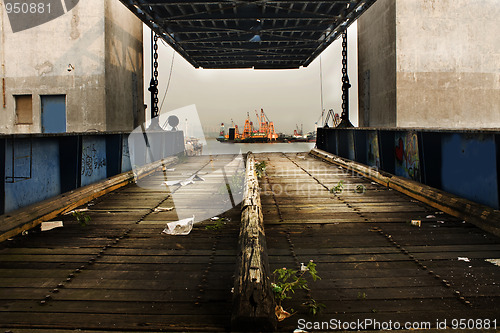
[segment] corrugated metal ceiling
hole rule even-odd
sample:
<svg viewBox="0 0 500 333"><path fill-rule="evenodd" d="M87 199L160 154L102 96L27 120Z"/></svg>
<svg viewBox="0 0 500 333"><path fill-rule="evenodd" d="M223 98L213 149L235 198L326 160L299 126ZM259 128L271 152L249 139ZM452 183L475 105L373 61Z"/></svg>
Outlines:
<svg viewBox="0 0 500 333"><path fill-rule="evenodd" d="M264 0L245 1L241 0L211 1L189 0L180 1L140 0L119 0L124 4L188 61L195 67L212 68L241 68L276 69L297 68L308 65L353 22L377 0L294 1Z"/></svg>

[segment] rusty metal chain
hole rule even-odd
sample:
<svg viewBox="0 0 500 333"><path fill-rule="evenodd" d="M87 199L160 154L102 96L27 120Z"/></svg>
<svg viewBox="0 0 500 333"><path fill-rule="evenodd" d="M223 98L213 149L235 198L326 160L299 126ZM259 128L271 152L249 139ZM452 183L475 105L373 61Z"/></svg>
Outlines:
<svg viewBox="0 0 500 333"><path fill-rule="evenodd" d="M342 34L342 118L347 120L349 109L349 89L351 86L348 75L348 61L347 38L347 29Z"/></svg>
<svg viewBox="0 0 500 333"><path fill-rule="evenodd" d="M158 100L159 102L158 95L158 35L152 31L152 75L149 88L148 89L151 93L151 118L153 119L159 115Z"/></svg>

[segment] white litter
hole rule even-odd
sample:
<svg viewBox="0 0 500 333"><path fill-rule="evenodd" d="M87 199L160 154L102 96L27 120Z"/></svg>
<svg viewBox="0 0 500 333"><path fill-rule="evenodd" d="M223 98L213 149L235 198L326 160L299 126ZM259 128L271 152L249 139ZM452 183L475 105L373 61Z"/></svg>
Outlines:
<svg viewBox="0 0 500 333"><path fill-rule="evenodd" d="M174 207L158 207L154 209L154 212L166 212L174 210Z"/></svg>
<svg viewBox="0 0 500 333"><path fill-rule="evenodd" d="M470 262L470 259L466 257L458 257L458 261Z"/></svg>
<svg viewBox="0 0 500 333"><path fill-rule="evenodd" d="M220 220L220 217L214 216L216 217L212 217L211 219L212 221L216 221Z"/></svg>
<svg viewBox="0 0 500 333"><path fill-rule="evenodd" d="M177 185L184 186L195 183L193 182L196 181L205 181L205 179L196 174L190 177L183 180L166 181L162 183L163 185L172 186Z"/></svg>
<svg viewBox="0 0 500 333"><path fill-rule="evenodd" d="M429 219L436 218L436 216L434 215L427 215L426 218Z"/></svg>
<svg viewBox="0 0 500 333"><path fill-rule="evenodd" d="M500 266L500 259L485 259L485 261L486 261L493 264L497 266Z"/></svg>
<svg viewBox="0 0 500 333"><path fill-rule="evenodd" d="M182 186L186 186L190 184L194 184L194 182L192 178L190 178L185 180L184 180L179 183Z"/></svg>
<svg viewBox="0 0 500 333"><path fill-rule="evenodd" d="M167 223L167 224L166 228L161 232L168 235L187 235L192 231L195 216L193 214L193 217Z"/></svg>
<svg viewBox="0 0 500 333"><path fill-rule="evenodd" d="M51 221L49 222L42 222L41 225L41 230L42 232L51 230L56 228L63 227L63 221Z"/></svg>
<svg viewBox="0 0 500 333"><path fill-rule="evenodd" d="M68 212L67 212L63 214L66 215L72 214L76 212L82 212L90 210L87 208L80 208L82 209L78 209L72 210ZM88 206L94 205L89 203L89 204Z"/></svg>

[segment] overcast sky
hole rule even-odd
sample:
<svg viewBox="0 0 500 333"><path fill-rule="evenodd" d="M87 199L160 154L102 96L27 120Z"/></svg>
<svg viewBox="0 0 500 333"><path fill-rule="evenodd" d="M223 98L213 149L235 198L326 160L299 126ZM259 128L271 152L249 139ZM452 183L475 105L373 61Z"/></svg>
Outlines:
<svg viewBox="0 0 500 333"><path fill-rule="evenodd" d="M222 122L229 124L232 118L241 129L249 111L252 121L256 122L255 111L263 108L268 117L275 123L276 131L291 134L297 125L303 124L304 132L313 131L315 122L321 118L321 98L320 57L316 58L308 67L293 70L211 69L195 69L183 58L170 47L160 42L159 53L159 105L163 100L170 74L173 56L173 66L168 89L161 112L168 112L178 108L195 104L205 131L217 132ZM323 105L325 110L332 109L341 114L341 40L336 40L321 55L323 79ZM349 47L349 76L352 86L350 90L350 119L353 124L357 126L357 28L355 23L348 29ZM144 25L144 58L145 102L149 109L150 96L147 90L151 76L150 55L150 29Z"/></svg>

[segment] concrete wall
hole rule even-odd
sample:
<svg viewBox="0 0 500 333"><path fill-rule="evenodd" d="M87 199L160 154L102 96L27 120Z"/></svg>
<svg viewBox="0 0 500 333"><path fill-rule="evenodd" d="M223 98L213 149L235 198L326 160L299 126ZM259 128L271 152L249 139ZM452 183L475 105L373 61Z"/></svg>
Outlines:
<svg viewBox="0 0 500 333"><path fill-rule="evenodd" d="M473 0L397 0L397 7L397 106L398 112L397 123L398 127L488 128L500 126L500 39L498 19L500 15L500 2L496 0L477 1Z"/></svg>
<svg viewBox="0 0 500 333"><path fill-rule="evenodd" d="M396 0L377 0L358 20L358 78L359 100L359 126L396 126L396 75L395 71L396 61Z"/></svg>
<svg viewBox="0 0 500 333"><path fill-rule="evenodd" d="M121 13L127 9L117 0L82 0L69 12L53 20L30 29L13 33L2 1L0 5L1 46L2 78L5 78L5 107L0 102L0 133L41 133L41 95L66 95L66 132L75 132L117 130L133 130L134 116L130 104L131 98L116 97L116 90L132 95L131 71L136 70L136 85L140 86L136 99L136 105L142 105L142 68L129 66L125 69L108 69L108 65L121 66L125 61L126 57L130 57L132 63L142 64L142 35L138 32L143 30L140 21L131 14L127 16ZM29 125L17 125L15 117L15 94L33 94L33 123ZM116 20L114 12L118 12L121 29L130 30L132 36L119 42L127 52L121 52L122 62L114 62L109 56L112 51L107 49L112 38L126 36L126 32L116 33L116 29L108 29ZM128 76L115 77L114 73L127 70ZM124 81L114 81L107 79L109 73L112 79Z"/></svg>
<svg viewBox="0 0 500 333"><path fill-rule="evenodd" d="M145 119L143 91L143 32L143 23L131 12L117 0L105 0L106 16L105 35L106 87L106 127L108 131L131 130L143 123Z"/></svg>
<svg viewBox="0 0 500 333"><path fill-rule="evenodd" d="M359 89L361 126L452 128L500 128L500 35L498 31L498 18L500 14L500 2L496 0L477 1L473 0L379 0L358 20L359 42Z"/></svg>

